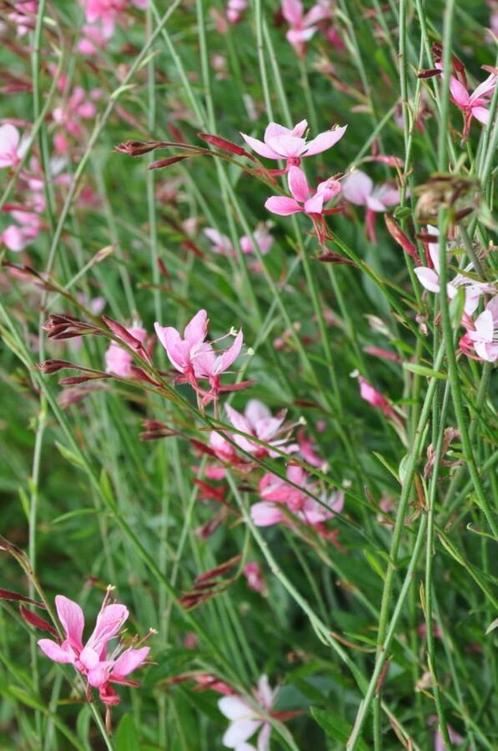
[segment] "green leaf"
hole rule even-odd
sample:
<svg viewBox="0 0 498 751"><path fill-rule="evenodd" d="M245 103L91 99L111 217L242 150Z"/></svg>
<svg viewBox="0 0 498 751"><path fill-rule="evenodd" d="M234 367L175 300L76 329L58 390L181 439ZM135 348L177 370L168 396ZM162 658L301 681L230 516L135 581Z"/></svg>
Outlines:
<svg viewBox="0 0 498 751"><path fill-rule="evenodd" d="M76 455L73 451L64 446L57 441L55 443L61 455L70 463L79 468L84 468L84 464L80 457Z"/></svg>
<svg viewBox="0 0 498 751"><path fill-rule="evenodd" d="M421 375L429 378L433 378L441 380L446 380L448 374L437 371L425 366L413 363L403 363L403 368L418 375Z"/></svg>
<svg viewBox="0 0 498 751"><path fill-rule="evenodd" d="M321 726L328 738L334 741L346 744L350 734L351 729L350 724L337 714L332 711L319 709L315 707L310 710L313 717L317 723ZM357 751L368 751L367 745L361 739L356 747ZM344 749L344 745L340 746Z"/></svg>
<svg viewBox="0 0 498 751"><path fill-rule="evenodd" d="M126 714L119 723L115 736L115 751L140 751L140 745L132 714Z"/></svg>

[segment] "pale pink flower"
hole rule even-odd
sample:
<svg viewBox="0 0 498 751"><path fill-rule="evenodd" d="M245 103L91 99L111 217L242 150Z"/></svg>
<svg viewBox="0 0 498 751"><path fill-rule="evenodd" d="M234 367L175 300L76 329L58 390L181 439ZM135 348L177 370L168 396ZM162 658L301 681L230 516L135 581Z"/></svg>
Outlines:
<svg viewBox="0 0 498 751"><path fill-rule="evenodd" d="M395 188L388 184L383 184L379 186L374 186L373 182L367 174L359 170L355 170L342 181L342 192L345 199L354 204L365 207L366 211L366 228L367 236L371 242L376 242L375 225L375 213L382 213L387 211L388 207L398 204L400 199L399 191Z"/></svg>
<svg viewBox="0 0 498 751"><path fill-rule="evenodd" d="M264 142L243 133L241 134L246 143L259 155L271 159L282 159L287 161L287 168L292 165L299 166L301 158L315 155L324 152L336 144L344 136L347 126L333 128L320 134L307 143L304 133L309 125L305 119L290 129L276 123L272 122L267 126L264 136Z"/></svg>
<svg viewBox="0 0 498 751"><path fill-rule="evenodd" d="M211 241L211 250L218 254L226 256L235 256L235 251L229 238L214 228L207 227L203 230L203 234Z"/></svg>
<svg viewBox="0 0 498 751"><path fill-rule="evenodd" d="M110 684L136 685L126 677L144 663L150 651L147 646L139 649L129 648L122 650L119 646L109 656L107 652L108 643L118 635L129 614L128 609L122 604L107 604L107 595L104 601L96 621L95 628L87 642L83 645L83 633L85 622L83 612L78 604L59 594L55 599L56 609L65 637L60 644L50 639L40 639L38 645L44 654L55 662L73 665L86 679L89 687L98 688L101 700L108 705L119 704L119 697Z"/></svg>
<svg viewBox="0 0 498 751"><path fill-rule="evenodd" d="M211 346L207 349L200 350L197 355L195 365L197 377L201 379L207 379L211 387L211 394L214 398L220 391L220 376L227 371L238 357L241 351L243 342L243 335L241 329L235 336L233 343L226 349L221 354L217 354Z"/></svg>
<svg viewBox="0 0 498 751"><path fill-rule="evenodd" d="M18 129L13 125L9 123L0 126L0 168L11 167L16 167L20 162L21 156L19 152L19 148L21 139Z"/></svg>
<svg viewBox="0 0 498 751"><path fill-rule="evenodd" d="M91 24L101 23L104 34L108 39L113 34L115 26L121 19L123 14L128 8L130 3L129 0L79 0L84 7L86 20ZM132 0L131 4L140 9L146 9L148 4L148 0Z"/></svg>
<svg viewBox="0 0 498 751"><path fill-rule="evenodd" d="M387 417L399 423L400 418L387 398L380 392L373 387L365 378L360 375L358 379L360 387L360 396L371 405L379 409Z"/></svg>
<svg viewBox="0 0 498 751"><path fill-rule="evenodd" d="M313 223L319 242L323 244L326 234L326 229L324 216L328 211L324 205L341 192L341 184L336 180L331 178L320 183L314 193L310 189L304 172L298 166L290 166L288 174L288 184L292 197L282 196L272 196L265 201L265 208L276 215L286 216L298 213L304 213L310 217Z"/></svg>
<svg viewBox="0 0 498 751"><path fill-rule="evenodd" d="M462 111L464 119L464 124L463 137L466 138L469 132L472 118L476 119L484 125L488 123L490 114L489 111L489 101L493 93L497 83L498 78L495 73L491 73L485 81L478 85L472 94L469 93L464 85L454 76L450 77L450 90L452 99L456 106Z"/></svg>
<svg viewBox="0 0 498 751"><path fill-rule="evenodd" d="M464 313L469 316L473 314L478 306L481 295L487 292L493 292L494 288L489 284L473 280L461 274L457 274L447 285L447 293L450 300L456 296L460 287L464 287L465 298L464 307ZM439 247L438 242L428 242L428 249L429 256L432 263L432 267L425 267L421 266L414 269L416 275L423 287L433 293L439 293L440 289L439 280ZM437 239L439 232L437 228L428 224L427 231ZM470 264L465 271L471 271L473 267Z"/></svg>
<svg viewBox="0 0 498 751"><path fill-rule="evenodd" d="M225 410L228 418L234 427L246 435L233 434L232 439L243 450L257 457L263 457L267 455L274 457L279 455L270 449L251 440L246 436L253 436L259 440L271 446L283 448L288 439L277 437L281 430L286 414L283 410L274 417L269 409L260 401L252 398L247 404L243 415L227 404Z"/></svg>
<svg viewBox="0 0 498 751"><path fill-rule="evenodd" d="M133 376L133 354L119 345L115 341L111 343L105 354L106 372L111 373L120 377L128 378ZM134 326L126 330L130 334L143 344L145 344L147 337L147 332L141 327Z"/></svg>
<svg viewBox="0 0 498 751"><path fill-rule="evenodd" d="M260 564L256 561L251 561L244 566L243 573L246 579L249 588L261 594L266 594L267 590Z"/></svg>
<svg viewBox="0 0 498 751"><path fill-rule="evenodd" d="M207 312L202 308L185 327L182 338L178 330L172 327L163 327L157 321L154 326L157 336L164 348L173 367L182 374L181 382L188 382L203 398L203 403L217 397L221 391L228 390L234 387L222 387L220 383L220 376L227 371L240 354L243 341L243 336L241 330L236 334L233 344L219 354L215 351L210 343L205 341L207 335L208 321ZM197 381L200 379L209 381L211 389L208 394L200 392Z"/></svg>
<svg viewBox="0 0 498 751"><path fill-rule="evenodd" d="M15 4L12 2L12 7L16 7L14 11L7 13L8 20L17 26L17 35L22 36L35 28L36 20L36 16L38 9L38 0L16 0Z"/></svg>
<svg viewBox="0 0 498 751"><path fill-rule="evenodd" d="M271 234L268 223L260 222L256 227L253 233L253 237L256 245L262 255L264 255L269 252L274 242L274 238ZM242 252L249 254L254 253L254 246L252 237L248 235L245 235L240 238L240 245Z"/></svg>
<svg viewBox="0 0 498 751"><path fill-rule="evenodd" d="M484 310L474 321L473 328L468 330L466 336L471 343L478 358L484 361L495 362L498 360L498 294L488 302Z"/></svg>
<svg viewBox="0 0 498 751"><path fill-rule="evenodd" d="M263 675L259 679L257 688L254 692L256 704L259 705L260 709L240 695L223 696L218 702L218 706L221 712L229 721L229 726L223 737L222 742L225 747L241 751L256 751L255 747L247 742L254 734L258 732L257 751L269 751L270 746L271 724L268 719L276 698L277 690L271 690L267 676Z"/></svg>
<svg viewBox="0 0 498 751"><path fill-rule="evenodd" d="M226 10L226 15L227 21L231 24L235 24L240 22L247 8L248 4L248 0L228 0Z"/></svg>
<svg viewBox="0 0 498 751"><path fill-rule="evenodd" d="M103 30L100 26L93 24L85 24L82 28L76 47L77 51L84 55L94 55L99 51L104 49L108 41L108 38Z"/></svg>
<svg viewBox="0 0 498 751"><path fill-rule="evenodd" d="M318 2L305 14L303 4L300 0L282 0L281 5L282 14L290 27L286 35L287 40L292 46L299 57L303 57L306 49L306 44L313 36L317 30L317 25L320 21L329 20L331 13L329 2Z"/></svg>
<svg viewBox="0 0 498 751"><path fill-rule="evenodd" d="M9 225L0 235L0 241L10 250L14 252L19 252L29 245L38 236L42 229L42 220L36 212L29 208L20 206L9 209L9 213L12 218L16 220L17 224Z"/></svg>
<svg viewBox="0 0 498 751"><path fill-rule="evenodd" d="M251 518L256 526L269 526L279 523L288 523L288 518L285 513L285 509L293 513L301 523L315 527L320 527L323 523L342 511L344 503L344 492L336 491L327 497L321 497L321 504L308 494L318 495L316 484L310 484L307 473L300 466L290 465L287 470L287 481L271 473L266 473L262 478L259 485L259 493L262 500L251 507Z"/></svg>

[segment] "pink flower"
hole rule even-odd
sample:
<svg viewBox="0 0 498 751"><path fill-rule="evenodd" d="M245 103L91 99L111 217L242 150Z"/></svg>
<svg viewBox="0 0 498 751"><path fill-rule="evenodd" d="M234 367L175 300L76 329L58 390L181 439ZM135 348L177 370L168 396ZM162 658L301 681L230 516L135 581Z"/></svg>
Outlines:
<svg viewBox="0 0 498 751"><path fill-rule="evenodd" d="M265 207L271 212L282 216L286 216L298 213L305 213L312 219L317 236L322 245L325 239L326 229L324 215L326 213L325 204L340 193L341 185L338 181L332 178L320 183L313 194L310 189L304 172L298 166L290 166L288 174L288 183L292 198L285 196L272 196L266 200Z"/></svg>
<svg viewBox="0 0 498 751"><path fill-rule="evenodd" d="M213 228L208 227L203 230L203 234L211 241L211 250L218 254L226 256L235 256L235 251L229 238Z"/></svg>
<svg viewBox="0 0 498 751"><path fill-rule="evenodd" d="M226 15L227 21L231 24L235 24L240 22L248 5L248 0L228 0L227 5L226 11Z"/></svg>
<svg viewBox="0 0 498 751"><path fill-rule="evenodd" d="M260 222L256 227L253 233L254 240L258 249L262 255L268 253L274 243L274 239L269 230L268 223ZM254 253L254 247L252 238L248 235L245 235L240 238L240 245L242 252L247 254Z"/></svg>
<svg viewBox="0 0 498 751"><path fill-rule="evenodd" d="M0 126L0 168L11 167L16 167L20 161L19 144L20 146L20 135L18 129L10 123Z"/></svg>
<svg viewBox="0 0 498 751"><path fill-rule="evenodd" d="M205 341L207 335L208 321L207 312L202 308L185 327L182 338L178 330L172 327L163 327L156 321L154 327L157 335L166 352L173 367L185 376L187 380L195 382L196 370L196 359L201 351L210 349L211 345Z"/></svg>
<svg viewBox="0 0 498 751"><path fill-rule="evenodd" d="M116 342L112 342L107 350L105 354L106 372L111 373L120 377L128 378L133 376L133 355L128 351L117 344ZM148 334L142 327L132 327L126 330L134 337L144 345Z"/></svg>
<svg viewBox="0 0 498 751"><path fill-rule="evenodd" d="M320 527L326 521L342 511L344 503L344 492L336 491L328 497L322 499L322 504L310 496L309 492L317 495L317 485L310 485L307 474L300 466L290 465L287 470L287 478L292 484L275 475L268 473L263 476L259 485L259 490L262 501L255 504L251 507L251 518L256 526L269 526L279 523L287 523L288 519L284 511L285 507L296 516L301 523L315 527Z"/></svg>
<svg viewBox="0 0 498 751"><path fill-rule="evenodd" d="M262 573L260 563L253 561L248 563L244 566L243 573L246 578L248 587L253 590L261 594L266 594L267 590L266 584Z"/></svg>
<svg viewBox="0 0 498 751"><path fill-rule="evenodd" d="M358 377L360 388L360 394L363 399L373 406L381 410L386 417L399 421L399 417L392 406L389 400L372 386L364 377L360 376Z"/></svg>
<svg viewBox="0 0 498 751"><path fill-rule="evenodd" d="M473 314L478 306L480 297L483 293L495 291L491 285L484 283L475 281L461 274L457 274L447 285L447 292L449 299L453 299L457 295L459 287L464 287L465 294L464 313L469 316ZM428 242L428 249L429 257L432 263L433 268L429 267L418 267L414 269L416 275L423 287L429 291L435 293L439 293L440 289L439 280L439 247L437 239L439 233L437 228L430 225L426 228L430 234L435 236L436 242ZM471 271L473 267L470 264L465 271Z"/></svg>
<svg viewBox="0 0 498 751"><path fill-rule="evenodd" d="M478 316L474 322L474 328L467 331L466 336L471 343L479 359L490 362L496 362L498 359L498 295L490 300L487 304L484 311Z"/></svg>
<svg viewBox="0 0 498 751"><path fill-rule="evenodd" d="M246 742L258 731L257 751L269 751L270 745L271 724L267 719L275 700L277 691L271 689L267 676L263 675L259 680L257 688L254 693L256 702L260 706L260 710L240 695L223 696L218 702L218 706L222 714L230 721L229 726L223 737L222 742L225 747L242 751L256 751L255 747Z"/></svg>
<svg viewBox="0 0 498 751"><path fill-rule="evenodd" d="M15 207L6 205L3 209L9 211L10 215L18 224L9 225L0 235L0 241L10 250L14 252L18 252L22 250L34 240L42 230L42 220L34 210L20 206Z"/></svg>
<svg viewBox="0 0 498 751"><path fill-rule="evenodd" d="M325 2L318 2L306 13L304 13L303 3L299 0L282 0L281 5L282 14L290 27L286 35L287 40L292 46L299 57L303 57L306 49L306 44L313 36L317 30L316 24L321 21L330 19L330 6Z"/></svg>
<svg viewBox="0 0 498 751"><path fill-rule="evenodd" d="M38 0L16 0L16 3L11 6L15 7L15 11L10 12L7 14L8 20L17 26L17 35L22 36L35 28L36 20L36 16L38 9Z"/></svg>
<svg viewBox="0 0 498 751"><path fill-rule="evenodd" d="M400 198L399 191L388 184L385 184L375 187L370 177L365 173L359 170L356 170L346 177L342 184L343 195L345 199L354 204L366 207L366 228L367 236L372 243L376 242L375 225L375 213L381 213L387 211L388 207L399 203Z"/></svg>
<svg viewBox="0 0 498 751"><path fill-rule="evenodd" d="M434 751L449 751L444 741L444 738L438 726L434 735ZM449 725L447 725L448 734L451 744L457 746L461 745L465 739ZM435 716L433 721L437 722L437 718Z"/></svg>
<svg viewBox="0 0 498 751"><path fill-rule="evenodd" d="M115 683L127 685L136 685L127 679L128 675L144 663L150 651L148 647L138 649L128 648L123 651L118 646L109 657L107 653L108 643L118 635L129 614L128 609L122 604L107 604L108 595L104 600L93 631L87 642L83 645L83 633L85 622L83 612L78 604L59 594L55 599L56 609L65 637L61 644L49 639L38 640L38 646L47 657L57 663L72 664L86 679L89 687L98 688L101 700L106 704L111 705L119 703L119 697L110 684Z"/></svg>
<svg viewBox="0 0 498 751"><path fill-rule="evenodd" d="M320 134L309 142L303 136L308 126L307 120L303 120L290 129L272 122L267 126L264 136L264 142L243 133L241 134L246 143L259 155L271 159L284 159L287 163L287 168L292 165L299 166L302 157L312 156L323 152L335 145L343 136L346 130L347 126L333 128Z"/></svg>
<svg viewBox="0 0 498 751"><path fill-rule="evenodd" d="M450 82L450 90L452 99L456 106L462 111L464 118L464 124L463 137L466 138L469 132L472 118L476 119L483 124L487 124L489 120L489 100L496 86L498 78L495 73L491 73L485 81L478 85L472 94L469 94L465 86L455 77L451 75Z"/></svg>
<svg viewBox="0 0 498 751"><path fill-rule="evenodd" d="M220 392L234 387L222 387L220 383L220 376L227 371L240 354L243 341L243 336L241 330L236 334L233 344L221 353L217 354L210 343L205 341L207 334L208 323L207 312L202 308L186 326L182 337L177 329L170 327L163 327L157 321L154 326L156 333L168 356L173 367L182 374L181 382L189 383L203 398L203 404L216 397ZM209 381L211 389L208 394L200 391L197 381L200 379Z"/></svg>
<svg viewBox="0 0 498 751"><path fill-rule="evenodd" d="M237 445L245 451L259 458L268 455L274 457L279 455L270 449L252 441L246 437L251 435L270 446L281 447L287 442L286 438L277 438L286 416L285 410L273 417L269 409L260 400L250 399L243 415L227 404L225 410L230 421L237 430L247 435L233 434L233 439Z"/></svg>

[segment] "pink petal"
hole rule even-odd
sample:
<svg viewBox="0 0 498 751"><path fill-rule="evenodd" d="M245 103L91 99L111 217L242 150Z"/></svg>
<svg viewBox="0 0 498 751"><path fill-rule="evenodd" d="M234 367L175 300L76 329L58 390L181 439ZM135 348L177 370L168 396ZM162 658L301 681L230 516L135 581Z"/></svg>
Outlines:
<svg viewBox="0 0 498 751"><path fill-rule="evenodd" d="M239 356L243 342L243 335L242 331L239 331L232 345L218 358L215 370L217 374L221 374L227 370Z"/></svg>
<svg viewBox="0 0 498 751"><path fill-rule="evenodd" d="M281 522L285 518L281 510L274 503L262 501L263 502L258 502L252 505L250 511L252 520L255 525L263 527L273 525Z"/></svg>
<svg viewBox="0 0 498 751"><path fill-rule="evenodd" d="M98 615L95 628L90 638L86 646L98 651L104 647L108 641L117 635L129 615L129 611L124 605L118 604L112 604L104 607L102 611Z"/></svg>
<svg viewBox="0 0 498 751"><path fill-rule="evenodd" d="M249 136L241 132L241 136L250 147L254 151L261 156L272 159L278 159L279 155L269 146L261 141L255 138Z"/></svg>
<svg viewBox="0 0 498 751"><path fill-rule="evenodd" d="M291 132L292 136L302 137L307 129L308 127L308 123L306 119L304 119L295 125Z"/></svg>
<svg viewBox="0 0 498 751"><path fill-rule="evenodd" d="M476 107L472 107L472 116L480 122L486 125L489 121L490 113L488 109L482 106L478 106Z"/></svg>
<svg viewBox="0 0 498 751"><path fill-rule="evenodd" d="M296 201L303 203L309 198L310 191L305 174L299 167L291 166L289 170L288 177L289 190Z"/></svg>
<svg viewBox="0 0 498 751"><path fill-rule="evenodd" d="M89 685L95 688L99 688L103 686L107 683L109 679L110 663L106 662L102 662L88 672L87 677Z"/></svg>
<svg viewBox="0 0 498 751"><path fill-rule="evenodd" d="M491 311L486 309L484 312L479 315L475 321L475 328L474 337L476 333L480 340L489 343L493 341L494 325Z"/></svg>
<svg viewBox="0 0 498 751"><path fill-rule="evenodd" d="M0 240L11 252L20 252L29 244L30 240L18 226L13 224L8 226L0 235Z"/></svg>
<svg viewBox="0 0 498 751"><path fill-rule="evenodd" d="M224 406L226 413L230 421L235 428L241 432L251 434L251 429L247 420L246 417L233 408L228 404Z"/></svg>
<svg viewBox="0 0 498 751"><path fill-rule="evenodd" d="M335 145L345 134L347 126L337 127L320 134L309 142L304 155L309 156L315 155L328 149Z"/></svg>
<svg viewBox="0 0 498 751"><path fill-rule="evenodd" d="M317 192L314 196L305 202L304 207L304 211L308 214L321 214L323 209L324 199L324 194L321 192Z"/></svg>
<svg viewBox="0 0 498 751"><path fill-rule="evenodd" d="M63 648L52 640L46 639L40 639L37 643L41 650L47 657L55 662L60 663L67 664L75 662L75 655L70 651Z"/></svg>
<svg viewBox="0 0 498 751"><path fill-rule="evenodd" d="M115 677L119 678L126 676L142 665L148 657L150 650L149 646L138 649L131 648L122 653L120 657L116 661L111 672L111 679Z"/></svg>
<svg viewBox="0 0 498 751"><path fill-rule="evenodd" d="M20 139L20 134L16 127L9 123L0 126L0 167L4 167L12 165L15 161L17 156L17 149Z"/></svg>
<svg viewBox="0 0 498 751"><path fill-rule="evenodd" d="M437 273L433 270L427 267L419 267L414 269L415 273L423 287L429 291L436 293L438 293L440 289L439 284L439 277Z"/></svg>
<svg viewBox="0 0 498 751"><path fill-rule="evenodd" d="M207 334L208 320L207 310L201 309L191 320L186 326L184 330L184 339L188 341L191 345L203 342Z"/></svg>
<svg viewBox="0 0 498 751"><path fill-rule="evenodd" d="M264 724L258 737L257 747L257 751L270 751L270 743L271 727L270 723L264 723ZM237 751L245 751L241 749Z"/></svg>
<svg viewBox="0 0 498 751"><path fill-rule="evenodd" d="M261 420L263 420L271 416L270 410L268 408L264 403L259 400L255 399L250 399L245 409L245 415L249 422L254 426Z"/></svg>
<svg viewBox="0 0 498 751"><path fill-rule="evenodd" d="M265 130L264 137L264 141L267 145L269 139L271 138L288 135L300 135L295 133L288 128L279 124L274 122L270 122Z"/></svg>
<svg viewBox="0 0 498 751"><path fill-rule="evenodd" d="M99 654L95 650L88 646L85 646L79 656L79 660L85 669L89 671L95 669L99 665L100 661Z"/></svg>
<svg viewBox="0 0 498 751"><path fill-rule="evenodd" d="M295 199L283 196L272 196L266 200L264 205L266 209L272 213L283 216L286 216L302 212L303 208L299 205Z"/></svg>
<svg viewBox="0 0 498 751"><path fill-rule="evenodd" d="M253 712L249 705L239 696L225 696L218 700L218 707L221 713L229 720L237 720L252 715Z"/></svg>
<svg viewBox="0 0 498 751"><path fill-rule="evenodd" d="M378 198L372 195L366 197L366 202L367 208L371 211L379 213L386 211L386 207Z"/></svg>
<svg viewBox="0 0 498 751"><path fill-rule="evenodd" d="M450 88L451 94L455 102L460 108L464 108L468 105L470 101L470 97L466 89L460 81L456 78L453 75L450 79Z"/></svg>
<svg viewBox="0 0 498 751"><path fill-rule="evenodd" d="M227 747L237 749L240 745L242 743L251 737L258 729L262 723L260 720L249 718L237 720L230 724L222 739L222 743Z"/></svg>
<svg viewBox="0 0 498 751"><path fill-rule="evenodd" d="M492 73L488 77L485 81L478 85L470 97L470 101L472 102L480 98L489 96L494 90L496 86L497 82L497 78L496 74Z"/></svg>
<svg viewBox="0 0 498 751"><path fill-rule="evenodd" d="M269 147L282 158L299 157L306 149L306 141L302 138L290 135L281 135L269 139L268 142Z"/></svg>
<svg viewBox="0 0 498 751"><path fill-rule="evenodd" d="M68 598L62 595L56 595L55 602L58 617L62 625L67 638L76 648L81 648L84 625L84 615L80 606Z"/></svg>
<svg viewBox="0 0 498 751"><path fill-rule="evenodd" d="M361 171L357 170L349 175L342 183L342 192L344 197L349 201L357 205L365 205L367 201L367 197L370 196L373 190L373 182L370 177Z"/></svg>
<svg viewBox="0 0 498 751"><path fill-rule="evenodd" d="M274 697L274 693L270 686L267 674L263 674L258 681L258 689L257 691L258 697L263 707L268 710L271 709Z"/></svg>
<svg viewBox="0 0 498 751"><path fill-rule="evenodd" d="M296 26L300 24L303 17L303 5L301 0L282 0L281 4L281 8L282 14L287 22L292 25Z"/></svg>

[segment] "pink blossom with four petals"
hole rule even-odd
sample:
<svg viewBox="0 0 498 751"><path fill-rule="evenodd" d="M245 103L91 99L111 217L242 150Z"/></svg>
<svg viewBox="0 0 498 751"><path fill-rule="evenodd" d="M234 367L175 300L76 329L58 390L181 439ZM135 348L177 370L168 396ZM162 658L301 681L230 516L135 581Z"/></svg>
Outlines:
<svg viewBox="0 0 498 751"><path fill-rule="evenodd" d="M282 14L290 27L285 36L299 57L303 57L306 50L306 44L314 35L318 28L316 24L322 21L330 19L330 5L326 2L317 2L306 14L301 0L282 0L281 5Z"/></svg>
<svg viewBox="0 0 498 751"><path fill-rule="evenodd" d="M489 101L496 87L498 77L495 73L491 73L485 81L478 85L476 89L470 94L467 89L455 76L451 76L450 81L450 91L452 99L456 106L462 111L464 118L464 124L463 137L466 138L469 134L472 118L474 118L484 125L488 123L490 114L489 109Z"/></svg>
<svg viewBox="0 0 498 751"><path fill-rule="evenodd" d="M271 526L278 523L289 523L285 509L293 513L301 523L315 527L319 532L323 523L342 511L344 504L344 491L335 491L327 497L321 497L321 504L309 494L318 495L316 484L310 483L306 471L297 465L290 465L287 470L287 481L271 473L266 473L262 478L259 485L259 490L261 501L251 506L251 518L256 526Z"/></svg>
<svg viewBox="0 0 498 751"><path fill-rule="evenodd" d="M90 687L99 689L100 698L105 704L112 705L119 703L119 697L110 684L137 685L126 677L145 662L150 651L147 646L139 649L129 648L122 650L118 647L110 656L107 650L109 642L117 637L122 627L128 618L130 611L122 604L107 604L107 596L97 617L95 628L87 642L83 645L83 634L85 623L83 611L78 604L62 595L58 595L55 599L56 609L65 637L60 644L50 639L40 639L38 645L44 654L54 662L73 665L86 679Z"/></svg>
<svg viewBox="0 0 498 751"><path fill-rule="evenodd" d="M155 321L154 327L158 338L164 348L173 367L183 375L177 382L185 382L190 384L202 398L204 404L217 397L222 390L233 390L234 387L222 387L220 381L221 375L228 370L240 354L243 342L243 335L241 330L236 334L232 345L220 353L214 350L211 343L205 341L207 336L208 324L207 312L202 308L185 327L182 338L179 331L173 327L164 327ZM198 380L208 380L210 385L210 393L202 392L198 385Z"/></svg>
<svg viewBox="0 0 498 751"><path fill-rule="evenodd" d="M303 120L290 129L276 123L272 122L265 129L264 142L243 133L241 134L246 143L259 155L271 159L281 159L286 160L287 168L293 165L298 166L302 158L312 156L324 152L336 144L344 136L347 126L333 128L320 134L309 142L303 137L308 125L307 120Z"/></svg>
<svg viewBox="0 0 498 751"><path fill-rule="evenodd" d="M324 214L337 210L324 208L327 203L341 192L341 183L333 178L328 179L319 184L314 194L309 186L304 172L298 166L290 166L288 174L288 185L292 197L282 196L272 196L266 200L265 207L272 213L283 216L287 216L298 213L304 213L311 218L320 244L324 244L326 233Z"/></svg>
<svg viewBox="0 0 498 751"><path fill-rule="evenodd" d="M392 186L386 183L376 187L370 177L365 173L359 170L355 170L342 181L342 192L345 199L354 204L365 207L366 211L366 233L369 240L373 243L376 241L375 224L375 214L385 212L390 206L397 205L400 199L400 195L398 190Z"/></svg>

